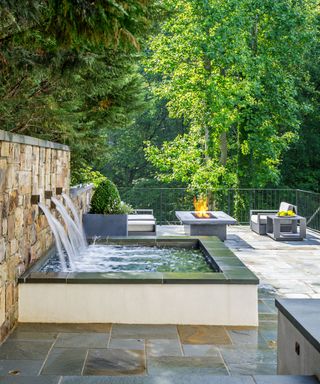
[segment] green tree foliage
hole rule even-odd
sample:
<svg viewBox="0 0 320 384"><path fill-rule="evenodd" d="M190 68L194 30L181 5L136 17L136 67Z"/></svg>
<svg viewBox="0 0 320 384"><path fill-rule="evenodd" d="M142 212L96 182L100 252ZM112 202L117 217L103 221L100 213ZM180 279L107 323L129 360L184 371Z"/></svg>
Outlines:
<svg viewBox="0 0 320 384"><path fill-rule="evenodd" d="M149 24L149 17L153 9L151 0L131 0L127 1L119 0L26 0L22 1L10 0L2 0L0 11L0 41L27 30L40 30L50 37L57 39L62 46L81 48L88 43L113 47L120 45L139 47L139 41Z"/></svg>
<svg viewBox="0 0 320 384"><path fill-rule="evenodd" d="M149 71L161 77L161 83L154 89L157 95L168 100L167 106L171 117L184 118L190 125L189 131L164 144L161 148L150 145L147 150L148 159L159 169L158 177L165 181L177 180L188 184L190 188L202 191L221 186L261 187L279 182L279 167L283 153L296 140L302 114L310 108L310 102L298 98L299 92L310 81L306 65L309 50L313 48L317 38L316 3L312 0L226 0L165 0L169 16L162 24L160 31L150 42L151 58L145 62Z"/></svg>
<svg viewBox="0 0 320 384"><path fill-rule="evenodd" d="M314 50L309 51L308 66L312 84L314 84L314 87L305 88L300 96L303 103L305 99L312 103L312 110L302 115L301 118L302 123L298 141L292 145L284 158L281 166L282 184L291 188L297 188L320 192L320 171L319 167L320 161L320 69L320 47L318 43Z"/></svg>
<svg viewBox="0 0 320 384"><path fill-rule="evenodd" d="M150 23L152 8L152 1L142 0L120 1L52 0L29 0L21 3L9 0L1 2L0 15L0 120L1 128L13 132L35 136L61 142L71 146L74 175L73 180L77 181L78 170L89 164L96 166L100 164L108 145L108 130L130 125L136 115L142 113L145 107L144 80L137 70L138 48L143 38L143 34Z"/></svg>
<svg viewBox="0 0 320 384"><path fill-rule="evenodd" d="M178 133L184 132L186 128L181 119L173 119L169 118L167 109L164 101L153 98L148 91L146 97L147 110L136 119L133 125L127 126L122 129L113 130L109 132L109 147L107 151L105 160L106 162L101 171L109 177L113 179L118 186L158 186L162 184L154 178L154 167L146 159L144 149L146 141L151 142L155 145L160 145L166 140L173 140Z"/></svg>

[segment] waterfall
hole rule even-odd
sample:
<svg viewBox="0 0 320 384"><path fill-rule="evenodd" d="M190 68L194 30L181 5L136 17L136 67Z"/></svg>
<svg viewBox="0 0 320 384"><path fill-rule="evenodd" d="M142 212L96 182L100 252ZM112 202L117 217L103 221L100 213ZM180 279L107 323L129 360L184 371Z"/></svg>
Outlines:
<svg viewBox="0 0 320 384"><path fill-rule="evenodd" d="M45 215L47 219L49 225L53 233L56 243L56 245L61 265L63 271L67 271L67 267L65 259L65 255L62 248L62 244L65 249L69 258L69 262L72 269L74 269L73 260L74 254L71 245L62 225L60 223L51 213L47 206L43 204L39 203L38 205Z"/></svg>
<svg viewBox="0 0 320 384"><path fill-rule="evenodd" d="M52 201L55 205L57 210L60 214L65 222L69 239L74 252L74 254L76 254L82 249L86 248L87 245L86 240L84 234L73 220L69 214L66 208L57 198L53 197L51 199Z"/></svg>
<svg viewBox="0 0 320 384"><path fill-rule="evenodd" d="M62 194L63 199L64 199L67 206L71 211L75 222L77 225L80 231L83 232L83 229L81 221L75 206L71 199L68 195L64 194Z"/></svg>

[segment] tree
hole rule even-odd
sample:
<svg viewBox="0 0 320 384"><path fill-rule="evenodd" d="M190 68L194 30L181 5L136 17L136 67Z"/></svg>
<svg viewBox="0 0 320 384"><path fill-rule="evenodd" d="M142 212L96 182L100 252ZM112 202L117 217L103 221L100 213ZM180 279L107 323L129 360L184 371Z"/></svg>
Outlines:
<svg viewBox="0 0 320 384"><path fill-rule="evenodd" d="M160 31L150 42L151 55L146 62L147 70L161 77L162 81L154 90L157 95L168 100L167 106L171 117L185 119L190 125L189 131L164 144L161 148L149 145L146 156L159 170L159 178L166 181L177 180L185 183L192 189L203 191L221 186L248 187L262 187L279 182L279 166L283 153L296 138L300 123L300 113L309 109L308 101L299 104L298 97L302 84L308 83L308 72L306 68L306 59L316 40L316 4L311 0L294 1L290 0L201 0L165 0L169 15L166 21L162 23Z"/></svg>
<svg viewBox="0 0 320 384"><path fill-rule="evenodd" d="M55 0L28 0L19 4L15 1L6 0L1 3L0 14L0 121L2 129L18 133L31 135L71 145L73 170L81 169L89 163L94 166L100 165L100 161L108 146L107 137L108 130L130 125L134 117L144 110L144 81L138 71L136 63L139 59L138 48L144 38L144 33L149 26L152 15L152 1L139 0L117 1Z"/></svg>
<svg viewBox="0 0 320 384"><path fill-rule="evenodd" d="M160 145L166 140L173 140L176 135L185 131L186 128L181 119L170 119L165 105L165 101L160 101L154 98L149 91L145 93L147 106L146 111L136 118L134 124L120 129L109 131L109 147L107 152L108 156L105 160L105 164L101 171L114 180L117 185L128 187L133 185L138 186L158 186L162 184L154 178L155 168L146 160L144 149L146 141L151 142L155 145Z"/></svg>

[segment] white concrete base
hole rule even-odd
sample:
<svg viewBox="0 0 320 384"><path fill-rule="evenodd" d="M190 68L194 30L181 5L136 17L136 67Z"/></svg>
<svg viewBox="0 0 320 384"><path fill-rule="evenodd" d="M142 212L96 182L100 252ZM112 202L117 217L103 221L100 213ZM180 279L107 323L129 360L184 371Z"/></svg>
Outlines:
<svg viewBox="0 0 320 384"><path fill-rule="evenodd" d="M19 284L19 322L57 323L108 323L147 324L189 324L258 326L257 285L188 284L59 284Z"/></svg>
<svg viewBox="0 0 320 384"><path fill-rule="evenodd" d="M289 320L281 313L279 311L278 320L278 353L277 357L278 363L277 370L279 375L316 375L320 381L320 354ZM299 347L299 354L296 350L296 343Z"/></svg>

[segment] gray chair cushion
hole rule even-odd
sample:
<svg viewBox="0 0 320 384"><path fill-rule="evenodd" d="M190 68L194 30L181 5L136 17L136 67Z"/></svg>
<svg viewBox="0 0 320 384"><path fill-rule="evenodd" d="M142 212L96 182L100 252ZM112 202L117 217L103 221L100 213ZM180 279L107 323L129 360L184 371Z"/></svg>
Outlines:
<svg viewBox="0 0 320 384"><path fill-rule="evenodd" d="M258 224L258 223L262 224L266 224L267 222L267 215L260 215L260 219L258 222L258 215L252 215L251 217L251 221Z"/></svg>

